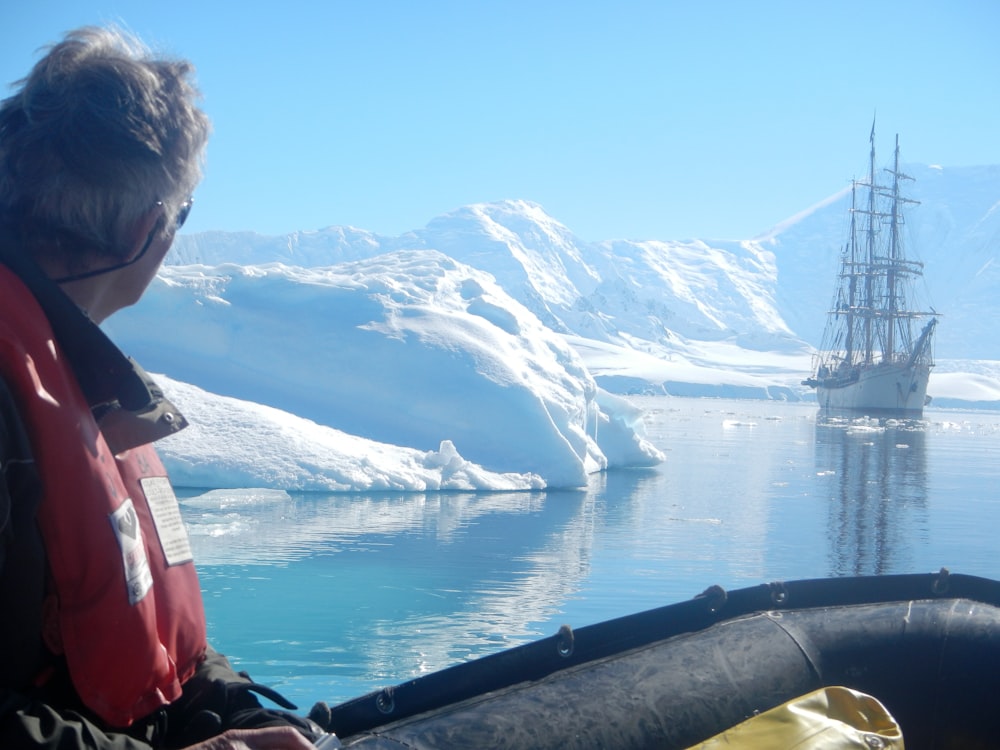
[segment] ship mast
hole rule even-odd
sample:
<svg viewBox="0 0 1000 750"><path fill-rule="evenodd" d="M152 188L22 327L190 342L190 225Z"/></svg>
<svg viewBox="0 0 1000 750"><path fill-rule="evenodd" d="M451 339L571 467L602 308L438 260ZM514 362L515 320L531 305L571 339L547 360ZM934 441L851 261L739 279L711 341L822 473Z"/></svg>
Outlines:
<svg viewBox="0 0 1000 750"><path fill-rule="evenodd" d="M864 291L862 305L865 311L864 320L864 364L871 364L873 360L873 317L875 309L874 276L873 271L876 261L876 227L875 223L876 209L874 122L870 138L871 143L868 182L868 205L866 213L866 223Z"/></svg>
<svg viewBox="0 0 1000 750"><path fill-rule="evenodd" d="M859 333L863 339L859 360L859 364L870 365L878 359L884 362L895 360L897 344L907 351L912 342L910 320L922 314L907 310L903 282L904 277L920 274L921 264L904 259L901 245L900 228L903 223L901 204L918 202L901 196L900 180L913 178L900 172L899 138L897 133L893 168L883 170L893 176L891 186L877 183L873 125L867 183L868 193L867 208L855 209L852 197L852 242L856 225L853 213L859 212L865 215L863 260L854 265L850 281L854 283L857 276L862 275L864 280L858 312L863 321L863 328ZM889 226L888 242L879 239L880 228L886 222ZM852 254L852 264L857 260Z"/></svg>
<svg viewBox="0 0 1000 750"><path fill-rule="evenodd" d="M891 172L893 178L889 257L887 268L888 313L887 350L888 355L892 356L895 350L895 339L897 325L902 339L900 343L903 348L909 348L911 344L911 334L910 321L913 316L905 309L906 299L900 299L898 280L900 276L919 275L919 264L904 260L900 245L899 228L902 223L901 204L919 202L900 195L900 179L914 179L900 172L899 155L899 137L897 133L895 147L894 166Z"/></svg>
<svg viewBox="0 0 1000 750"><path fill-rule="evenodd" d="M856 227L856 191L857 183L853 180L852 185L851 217L849 253L849 268L847 317L845 351L845 361L849 364L854 364L854 340L855 314L857 303L857 283L858 253Z"/></svg>
<svg viewBox="0 0 1000 750"><path fill-rule="evenodd" d="M896 278L896 269L899 256L899 175L899 141L897 133L896 140L894 159L890 230L889 261L887 265L887 330L886 349L884 358L892 358L894 351L894 345L896 322L899 307L897 301Z"/></svg>

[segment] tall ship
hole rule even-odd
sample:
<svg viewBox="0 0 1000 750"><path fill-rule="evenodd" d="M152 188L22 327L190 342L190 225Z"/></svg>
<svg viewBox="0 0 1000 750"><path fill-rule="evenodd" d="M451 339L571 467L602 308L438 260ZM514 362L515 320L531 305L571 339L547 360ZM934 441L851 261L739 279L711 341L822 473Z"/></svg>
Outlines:
<svg viewBox="0 0 1000 750"><path fill-rule="evenodd" d="M852 183L849 242L843 248L837 287L819 352L814 358L813 375L802 383L815 389L820 408L884 414L920 415L927 401L927 386L933 363L932 340L938 317L934 311L924 311L915 305L915 284L923 275L923 263L907 258L902 244L903 206L918 202L901 195L901 181L914 179L900 172L898 134L893 167L884 170L884 176L876 174L873 125L868 176Z"/></svg>

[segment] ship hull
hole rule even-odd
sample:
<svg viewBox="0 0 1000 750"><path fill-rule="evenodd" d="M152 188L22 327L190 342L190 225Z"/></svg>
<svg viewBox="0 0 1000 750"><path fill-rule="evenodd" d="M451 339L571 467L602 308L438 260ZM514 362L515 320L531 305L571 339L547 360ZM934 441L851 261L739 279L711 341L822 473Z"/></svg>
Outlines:
<svg viewBox="0 0 1000 750"><path fill-rule="evenodd" d="M822 409L917 415L922 413L925 403L930 370L930 364L882 364L860 369L857 379L847 383L840 383L832 381L821 381L816 385L817 399Z"/></svg>

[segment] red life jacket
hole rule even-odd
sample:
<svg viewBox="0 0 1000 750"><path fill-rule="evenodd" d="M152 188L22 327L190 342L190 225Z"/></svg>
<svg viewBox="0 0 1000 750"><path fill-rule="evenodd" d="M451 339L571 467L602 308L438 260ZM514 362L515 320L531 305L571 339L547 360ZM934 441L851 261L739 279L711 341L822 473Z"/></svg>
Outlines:
<svg viewBox="0 0 1000 750"><path fill-rule="evenodd" d="M73 685L84 703L112 727L125 727L181 696L182 684L193 674L206 651L206 627L200 588L177 505L164 469L151 445L130 449L113 456L35 298L11 270L0 265L0 374L17 397L43 484L43 496L38 516L54 590L45 641L53 651L64 653Z"/></svg>

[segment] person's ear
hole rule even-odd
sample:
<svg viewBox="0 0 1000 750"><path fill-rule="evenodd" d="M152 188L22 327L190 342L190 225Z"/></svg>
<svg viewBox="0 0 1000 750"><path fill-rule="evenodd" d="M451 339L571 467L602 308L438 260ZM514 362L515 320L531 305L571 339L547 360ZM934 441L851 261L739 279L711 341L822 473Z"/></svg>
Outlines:
<svg viewBox="0 0 1000 750"><path fill-rule="evenodd" d="M128 248L127 255L123 258L123 262L131 262L139 256L149 245L154 238L151 236L154 232L159 231L163 223L165 212L164 206L159 203L142 215L134 224L132 229L127 238Z"/></svg>

